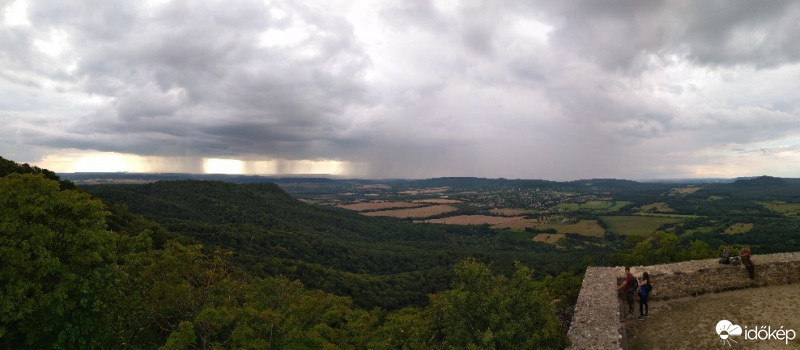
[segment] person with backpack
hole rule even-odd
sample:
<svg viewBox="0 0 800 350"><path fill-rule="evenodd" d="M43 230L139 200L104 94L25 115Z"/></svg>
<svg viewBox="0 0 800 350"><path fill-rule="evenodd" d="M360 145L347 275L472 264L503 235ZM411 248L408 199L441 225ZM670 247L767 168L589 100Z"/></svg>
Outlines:
<svg viewBox="0 0 800 350"><path fill-rule="evenodd" d="M626 266L625 269L626 277L624 282L618 286L617 290L623 290L624 296L629 308L629 317L632 318L634 317L634 293L637 289L638 285L637 279L631 274L629 266Z"/></svg>
<svg viewBox="0 0 800 350"><path fill-rule="evenodd" d="M652 289L652 286L649 279L649 274L645 271L642 276L642 280L639 284L639 297L640 315L638 318L640 321L649 316L648 298Z"/></svg>

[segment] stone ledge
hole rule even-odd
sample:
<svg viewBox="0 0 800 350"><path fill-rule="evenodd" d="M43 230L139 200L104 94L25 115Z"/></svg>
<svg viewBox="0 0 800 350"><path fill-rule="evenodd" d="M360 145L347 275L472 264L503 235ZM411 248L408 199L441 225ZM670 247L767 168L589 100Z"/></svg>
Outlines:
<svg viewBox="0 0 800 350"><path fill-rule="evenodd" d="M575 313L568 333L571 343L570 349L623 349L624 329L620 321L620 312L619 301L615 290L617 277L619 277L619 271L625 271L621 268L601 267L589 267L586 271L575 309Z"/></svg>
<svg viewBox="0 0 800 350"><path fill-rule="evenodd" d="M716 259L698 260L659 265L631 267L631 272L639 278L643 272L649 272L653 286L651 300L663 300L737 289L794 283L800 282L800 252L755 255L751 258L755 265L755 280L750 280L744 266L721 265ZM570 349L622 349L627 347L625 331L621 321L621 305L615 287L624 277L624 267L589 267L586 272L575 308L575 313L568 333L571 343Z"/></svg>

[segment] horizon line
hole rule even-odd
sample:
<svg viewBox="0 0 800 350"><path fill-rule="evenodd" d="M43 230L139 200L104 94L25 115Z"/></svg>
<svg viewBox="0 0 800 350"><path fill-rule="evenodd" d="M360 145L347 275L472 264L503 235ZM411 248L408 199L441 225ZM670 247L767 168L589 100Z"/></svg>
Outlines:
<svg viewBox="0 0 800 350"><path fill-rule="evenodd" d="M374 181L405 180L410 181L454 178L455 179L476 179L497 180L530 181L571 182L581 181L604 180L612 180L642 182L678 182L701 181L728 181L742 179L752 179L762 177L768 177L784 179L796 179L765 175L726 177L651 178L643 178L635 179L608 177L584 178L569 180L557 180L538 178L483 177L479 176L442 176L419 178L406 178L402 177L388 178L350 177L342 175L326 174L247 174L225 173L203 173L181 172L141 172L119 171L117 172L56 172L57 175L79 175L83 174L88 175L93 174L116 175L122 175L126 174L135 175L174 175L209 176L252 177L277 178L321 178L339 180L365 180Z"/></svg>

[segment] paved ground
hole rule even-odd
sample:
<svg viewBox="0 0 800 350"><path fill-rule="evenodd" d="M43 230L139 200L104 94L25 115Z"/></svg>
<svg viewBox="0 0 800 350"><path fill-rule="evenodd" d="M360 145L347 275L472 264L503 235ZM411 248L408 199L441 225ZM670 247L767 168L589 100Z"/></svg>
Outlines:
<svg viewBox="0 0 800 350"><path fill-rule="evenodd" d="M634 319L625 321L628 338L634 349L800 349L800 283L773 287L755 288L663 301L652 301L649 306L651 316L643 321ZM731 346L723 342L716 332L717 323L724 319L741 326L744 331L762 326L769 326L774 330L783 326L785 330L792 329L798 334L788 345L779 340L747 340L744 335L730 338L737 342L730 342ZM637 300L636 307L636 316L639 312Z"/></svg>

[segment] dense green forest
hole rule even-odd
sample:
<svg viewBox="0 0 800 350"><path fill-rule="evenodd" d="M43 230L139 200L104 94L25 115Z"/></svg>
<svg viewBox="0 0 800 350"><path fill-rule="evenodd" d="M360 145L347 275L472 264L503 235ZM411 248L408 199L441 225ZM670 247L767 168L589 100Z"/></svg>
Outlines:
<svg viewBox="0 0 800 350"><path fill-rule="evenodd" d="M4 348L121 348L208 349L212 348L293 349L324 348L362 349L561 348L567 345L564 318L580 287L580 279L570 273L536 280L535 273L520 262L495 275L492 265L473 259L460 259L460 254L477 253L480 246L495 246L496 251L484 257L510 258L499 251L512 246L513 238L480 229L452 232L440 226L416 231L417 226L384 220L366 221L335 212L320 211L295 201L274 186L236 187L221 183L178 182L166 185L202 191L197 197L180 200L182 194L163 194L161 206L151 201L161 216L143 217L121 203L109 205L92 195L66 186L42 171L22 166L5 166L0 177L0 340ZM451 259L436 262L449 267L448 287L430 295L421 306L413 306L414 297L404 298L404 308L361 308L346 294L339 296L306 286L283 273L294 268L301 277L318 267L321 284L331 276L344 279L336 288L360 288L362 281L346 278L364 276L376 278L402 276L418 256L422 267L431 269L434 264L423 259ZM236 207L222 210L226 192L238 190L251 195ZM386 248L392 242L400 244L402 254ZM257 255L272 250L277 252L263 260ZM536 251L535 246L520 245L520 249ZM403 290L403 286L389 284L385 287ZM371 265L351 260L371 259ZM445 255L448 245L459 248ZM344 243L364 241L363 247ZM237 252L229 247L241 247L244 252ZM290 243L292 237L304 244ZM251 208L258 201L266 204ZM295 252L304 259L292 258ZM380 302L397 298L391 295Z"/></svg>
<svg viewBox="0 0 800 350"><path fill-rule="evenodd" d="M380 307L391 310L411 305L427 305L428 294L447 288L452 278L452 266L463 259L472 258L484 263L492 263L496 271L511 275L516 260L533 268L537 279L567 271L580 274L585 256L592 256L599 261L608 249L560 249L552 245L531 241L531 233L489 230L486 226L419 225L396 219L367 217L347 210L319 207L295 200L273 184L235 184L212 181L167 181L141 185L116 185L84 186L86 190L110 204L115 212L122 213L129 211L141 214L165 227L168 231L192 238L205 245L232 250L235 263L256 276L282 275L334 294L351 296L356 304L363 307ZM580 237L576 237L577 246L581 244Z"/></svg>

